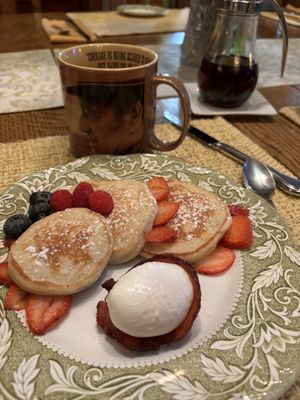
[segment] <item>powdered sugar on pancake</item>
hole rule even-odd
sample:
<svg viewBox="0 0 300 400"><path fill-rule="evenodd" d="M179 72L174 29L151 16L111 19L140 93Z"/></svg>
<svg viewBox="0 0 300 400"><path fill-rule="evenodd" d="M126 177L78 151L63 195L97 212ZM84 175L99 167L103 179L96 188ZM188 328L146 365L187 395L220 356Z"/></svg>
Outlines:
<svg viewBox="0 0 300 400"><path fill-rule="evenodd" d="M203 196L201 196L197 193L182 193L179 188L178 192L177 190L172 191L169 197L169 201L174 201L180 205L178 210L174 217L170 221L168 225L176 230L179 238L184 236L186 240L190 240L201 235L204 230L211 230L216 228L210 225L212 224L207 222L210 217L218 211L216 204Z"/></svg>
<svg viewBox="0 0 300 400"><path fill-rule="evenodd" d="M16 240L10 251L8 260L9 272L16 283L24 289L30 292L47 295L51 294L56 295L72 294L84 289L98 278L106 265L112 252L112 238L105 218L99 214L85 208L73 208L57 212L35 223Z"/></svg>
<svg viewBox="0 0 300 400"><path fill-rule="evenodd" d="M189 262L196 262L214 250L215 247L230 225L231 221L231 217L226 205L212 192L206 190L191 183L179 181L169 181L168 185L170 189L168 200L173 201L179 204L179 209L172 219L166 225L174 230L178 233L173 240L159 243L146 243L141 253L144 257L148 258L154 255L166 253L172 254L182 258Z"/></svg>

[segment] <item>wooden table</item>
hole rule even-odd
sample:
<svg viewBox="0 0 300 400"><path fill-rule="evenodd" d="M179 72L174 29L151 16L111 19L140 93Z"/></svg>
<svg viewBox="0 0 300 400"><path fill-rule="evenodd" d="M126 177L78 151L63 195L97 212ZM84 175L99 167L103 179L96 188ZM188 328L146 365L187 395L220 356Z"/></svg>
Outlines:
<svg viewBox="0 0 300 400"><path fill-rule="evenodd" d="M300 127L280 114L271 117L267 116L260 117L250 116L229 117L226 119L239 129L246 135L263 148L272 156L288 168L300 178L300 165L299 161L300 147ZM46 48L58 48L57 44L51 44L41 25L41 16L64 19L65 15L61 13L37 13L33 14L24 14L0 15L0 53ZM261 89L262 93L277 110L284 106L300 106L300 84L298 85L274 87ZM118 37L106 37L98 40L102 42L116 41L143 45L174 44L181 44L184 37L183 32L168 34L134 35ZM259 26L259 37L269 37L279 35L276 22L261 18ZM158 122L162 122L162 108L166 106L178 114L178 100L174 98L161 100L158 107ZM289 37L300 37L300 28L294 27L289 27ZM39 136L47 136L47 129L43 132L39 132ZM15 118L24 118L20 112ZM12 136L9 141L17 140ZM41 114L42 111L35 111ZM3 113L0 118L4 118ZM27 132L29 137L31 133Z"/></svg>

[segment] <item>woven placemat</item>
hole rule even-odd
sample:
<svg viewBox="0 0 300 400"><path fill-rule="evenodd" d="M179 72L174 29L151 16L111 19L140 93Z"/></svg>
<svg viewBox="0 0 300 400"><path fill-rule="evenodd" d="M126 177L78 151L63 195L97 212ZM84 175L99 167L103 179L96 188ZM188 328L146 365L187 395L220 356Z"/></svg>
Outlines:
<svg viewBox="0 0 300 400"><path fill-rule="evenodd" d="M64 135L59 135L28 139L12 143L0 143L0 166L2 173L2 178L0 184L0 191L26 175L38 170L69 162L74 159L69 150L68 136L65 134L67 129L63 126L57 127L56 132ZM216 151L203 145L188 136L179 148L166 154L181 158L187 162L221 171L232 178L237 184L242 185L241 175L242 171L241 166L231 159ZM194 125L213 135L217 138L235 146L238 142L239 149L253 156L285 173L291 174L288 170L270 156L262 149L245 136L236 128L221 117L211 119L205 119L194 121ZM287 195L281 191L277 190L273 198L279 213L284 218L291 229L296 241L300 243L300 228L299 221L300 217L299 202L298 198ZM174 140L179 132L169 124L157 125L157 135L166 140ZM36 127L32 130L37 132Z"/></svg>
<svg viewBox="0 0 300 400"><path fill-rule="evenodd" d="M295 123L300 126L300 107L284 107L280 109L280 113L282 114L291 120Z"/></svg>
<svg viewBox="0 0 300 400"><path fill-rule="evenodd" d="M70 12L66 14L73 22L83 30L87 29L95 34L99 37L106 36L114 36L136 34L158 33L167 32L179 32L185 30L189 14L189 8L186 8L180 9L167 9L165 14L159 17L138 18L134 16L123 15L116 11L100 12Z"/></svg>
<svg viewBox="0 0 300 400"><path fill-rule="evenodd" d="M2 114L0 120L0 143L11 143L13 139L15 141L24 140L46 136L67 135L68 132L65 121L64 109L60 107L52 109L14 113Z"/></svg>
<svg viewBox="0 0 300 400"><path fill-rule="evenodd" d="M34 136L27 140L22 140L12 143L0 143L0 168L2 172L0 183L0 192L23 177L36 171L75 160L69 150L68 136L65 134L67 129L63 126L57 131L57 135L40 138L34 138ZM220 153L202 145L188 136L179 148L166 154L181 158L187 162L221 171L228 176L238 184L242 185L241 173L242 167L234 161ZM205 119L194 121L194 125L213 135L217 138L235 146L238 144L239 149L248 153L271 165L285 173L290 172L244 135L221 117L211 119ZM290 227L296 241L300 243L300 216L299 199L295 198L277 190L274 196L274 201L278 211ZM178 131L170 125L157 125L157 135L166 140L174 140L178 135ZM300 400L300 379L291 387L281 400ZM51 130L50 134L55 132Z"/></svg>

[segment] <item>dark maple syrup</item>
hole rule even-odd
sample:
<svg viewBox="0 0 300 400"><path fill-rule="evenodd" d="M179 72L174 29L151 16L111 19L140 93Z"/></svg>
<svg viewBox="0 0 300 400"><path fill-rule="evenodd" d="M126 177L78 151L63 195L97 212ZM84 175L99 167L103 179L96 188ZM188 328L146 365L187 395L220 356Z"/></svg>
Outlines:
<svg viewBox="0 0 300 400"><path fill-rule="evenodd" d="M204 57L198 72L198 84L203 101L212 106L224 108L232 108L237 107L244 103L250 96L255 88L258 76L258 67L257 63L248 58L240 56L222 56L218 56L212 61Z"/></svg>

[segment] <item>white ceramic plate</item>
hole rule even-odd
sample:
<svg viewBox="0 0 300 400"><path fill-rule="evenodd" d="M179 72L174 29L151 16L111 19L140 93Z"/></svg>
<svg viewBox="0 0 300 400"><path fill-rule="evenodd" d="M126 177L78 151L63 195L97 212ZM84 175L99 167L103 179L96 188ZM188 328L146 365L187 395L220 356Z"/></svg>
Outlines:
<svg viewBox="0 0 300 400"><path fill-rule="evenodd" d="M200 312L191 330L184 340L175 345L162 347L159 351L146 353L131 353L106 337L96 324L96 303L105 296L106 292L101 286L104 281L111 277L117 278L137 260L121 266L108 266L98 282L88 289L73 297L73 303L69 314L55 327L39 338L28 331L23 312L4 311L3 302L6 288L0 286L0 398L12 400L36 400L49 399L79 400L83 399L144 400L186 399L193 400L272 400L286 391L300 371L298 356L300 352L300 253L294 244L289 230L273 208L253 194L235 184L223 174L203 167L188 164L178 159L160 155L134 155L116 157L96 156L83 158L66 165L34 173L16 183L0 195L0 262L5 262L8 254L4 245L3 224L9 215L26 212L30 193L37 190L54 190L58 188L68 188L80 181L91 179L130 179L145 180L154 175L161 175L168 179L189 181L213 191L227 203L237 203L245 205L249 209L255 237L254 246L249 251L237 252L237 260L230 270L219 276L198 276L202 292L202 303Z"/></svg>
<svg viewBox="0 0 300 400"><path fill-rule="evenodd" d="M166 13L166 9L162 7L149 5L137 4L133 4L131 5L122 5L117 8L118 12L125 15L137 17L153 17L162 16Z"/></svg>
<svg viewBox="0 0 300 400"><path fill-rule="evenodd" d="M275 109L258 90L255 90L250 97L244 104L239 107L232 109L218 108L210 106L204 103L201 99L199 93L198 85L195 83L185 83L185 86L188 92L191 104L192 113L196 115L202 116L229 115L274 115L278 113Z"/></svg>

